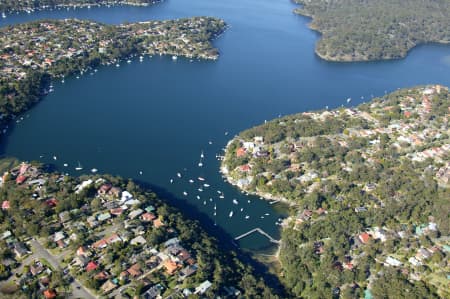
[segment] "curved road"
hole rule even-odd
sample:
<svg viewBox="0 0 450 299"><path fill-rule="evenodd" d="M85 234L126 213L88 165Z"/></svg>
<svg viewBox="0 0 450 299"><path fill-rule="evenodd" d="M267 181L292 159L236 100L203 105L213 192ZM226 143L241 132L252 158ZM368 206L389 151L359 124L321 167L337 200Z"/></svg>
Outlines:
<svg viewBox="0 0 450 299"><path fill-rule="evenodd" d="M32 249L34 259L35 258L42 258L48 261L54 269L63 270L57 258L41 245L38 241L33 238L30 242ZM96 299L98 297L93 294L86 288L75 278L70 285L72 289L72 292L69 298Z"/></svg>

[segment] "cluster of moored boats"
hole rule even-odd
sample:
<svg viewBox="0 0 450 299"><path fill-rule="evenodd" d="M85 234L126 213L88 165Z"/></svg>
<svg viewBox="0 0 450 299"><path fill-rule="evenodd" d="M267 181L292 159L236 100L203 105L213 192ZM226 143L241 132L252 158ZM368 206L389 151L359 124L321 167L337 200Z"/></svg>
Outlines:
<svg viewBox="0 0 450 299"><path fill-rule="evenodd" d="M211 204L213 208L212 213L215 219L217 215L217 200L227 200L224 192L220 190L214 190L217 192L213 192L214 188L210 184L206 182L206 178L199 176L196 178L189 178L186 168L184 171L179 172L178 171L174 177L169 179L170 184L179 183L187 183L184 189L181 193L183 197L188 199L191 198L203 202L203 205ZM232 205L230 210L226 212L229 218L235 217L237 213L241 214L245 220L249 220L252 217L244 212L245 209L237 198L231 198ZM200 168L204 167L205 163L205 154L203 149L200 154L200 158L197 166ZM265 213L259 217L262 219L271 215L270 213ZM280 225L282 220L283 219L278 219L275 224ZM219 160L224 156L216 155L217 160ZM247 198L247 204L251 204L251 200ZM212 145L212 140L207 143ZM248 193L242 192L246 195L250 195ZM236 209L232 208L236 205Z"/></svg>

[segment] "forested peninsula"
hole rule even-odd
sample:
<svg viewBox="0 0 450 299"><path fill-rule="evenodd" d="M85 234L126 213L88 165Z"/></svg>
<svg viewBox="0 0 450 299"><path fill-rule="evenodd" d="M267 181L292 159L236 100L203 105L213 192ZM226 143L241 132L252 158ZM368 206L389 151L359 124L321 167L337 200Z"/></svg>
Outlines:
<svg viewBox="0 0 450 299"><path fill-rule="evenodd" d="M7 122L26 110L51 90L51 81L57 79L63 81L65 77L72 75L82 75L88 72L92 72L102 65L111 65L120 66L120 61L141 55L170 55L201 59L218 59L219 52L210 42L225 30L226 26L224 20L208 17L193 17L191 18L162 21L152 21L119 25L108 25L90 21L83 21L74 19L58 20L45 20L5 27L0 29L0 117L2 133L6 132Z"/></svg>
<svg viewBox="0 0 450 299"><path fill-rule="evenodd" d="M0 3L0 12L6 13L21 12L26 12L30 13L36 10L45 9L68 8L76 8L87 7L100 6L123 5L146 6L160 2L162 0L19 0L21 1L13 0L2 0Z"/></svg>
<svg viewBox="0 0 450 299"><path fill-rule="evenodd" d="M283 200L291 204L291 215L284 223L280 249L281 277L293 296L308 298L327 298L331 297L358 298L448 298L448 282L450 246L450 132L449 128L450 106L450 94L447 87L435 85L399 90L353 108L306 112L277 119L243 132L228 143L221 169L231 183L248 192L276 200Z"/></svg>
<svg viewBox="0 0 450 299"><path fill-rule="evenodd" d="M302 6L294 10L296 14L312 17L311 28L322 34L317 44L315 51L318 56L329 61L369 61L401 58L406 56L408 51L419 44L434 43L441 43L446 44L450 42L450 1L446 0L411 0L407 1L399 0L319 0L315 1L303 0L293 0Z"/></svg>

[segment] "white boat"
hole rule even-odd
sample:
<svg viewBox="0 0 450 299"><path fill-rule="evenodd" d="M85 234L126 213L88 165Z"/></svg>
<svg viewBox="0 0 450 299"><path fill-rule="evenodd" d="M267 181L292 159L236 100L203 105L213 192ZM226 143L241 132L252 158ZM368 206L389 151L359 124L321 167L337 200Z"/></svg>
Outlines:
<svg viewBox="0 0 450 299"><path fill-rule="evenodd" d="M57 157L55 156L52 157L54 158L52 159L57 160Z"/></svg>
<svg viewBox="0 0 450 299"><path fill-rule="evenodd" d="M204 181L206 180L202 177L198 177L198 180L203 181Z"/></svg>
<svg viewBox="0 0 450 299"><path fill-rule="evenodd" d="M243 208L241 208L240 211L243 212Z"/></svg>
<svg viewBox="0 0 450 299"><path fill-rule="evenodd" d="M94 168L93 169L92 167L91 172L94 173L98 172L98 169Z"/></svg>
<svg viewBox="0 0 450 299"><path fill-rule="evenodd" d="M127 60L127 62L129 65L132 61L131 60Z"/></svg>
<svg viewBox="0 0 450 299"><path fill-rule="evenodd" d="M181 178L181 174L179 173L177 173L177 175L180 179Z"/></svg>
<svg viewBox="0 0 450 299"><path fill-rule="evenodd" d="M250 199L249 201L248 199L248 203L251 203Z"/></svg>
<svg viewBox="0 0 450 299"><path fill-rule="evenodd" d="M350 103L351 102L351 98L348 98L347 101L347 103Z"/></svg>
<svg viewBox="0 0 450 299"><path fill-rule="evenodd" d="M60 83L63 83L64 85L65 81L64 79L60 81L62 82Z"/></svg>
<svg viewBox="0 0 450 299"><path fill-rule="evenodd" d="M212 141L207 142L210 144L208 145L212 145Z"/></svg>
<svg viewBox="0 0 450 299"><path fill-rule="evenodd" d="M2 16L2 18L6 18L6 15L3 11Z"/></svg>
<svg viewBox="0 0 450 299"><path fill-rule="evenodd" d="M235 199L233 199L233 204L237 205L238 203L239 202Z"/></svg>
<svg viewBox="0 0 450 299"><path fill-rule="evenodd" d="M202 185L207 188L211 186L210 185L205 183L205 184Z"/></svg>
<svg viewBox="0 0 450 299"><path fill-rule="evenodd" d="M173 179L170 179L170 183L172 184L173 183Z"/></svg>
<svg viewBox="0 0 450 299"><path fill-rule="evenodd" d="M219 190L217 190L217 193L219 194L223 193Z"/></svg>
<svg viewBox="0 0 450 299"><path fill-rule="evenodd" d="M202 167L203 165L204 164L200 161L198 164L199 167Z"/></svg>
<svg viewBox="0 0 450 299"><path fill-rule="evenodd" d="M79 171L83 169L83 168L80 163L81 162L78 162L78 166L74 169L78 171Z"/></svg>
<svg viewBox="0 0 450 299"><path fill-rule="evenodd" d="M205 202L204 200L203 205L206 205L206 201Z"/></svg>
<svg viewBox="0 0 450 299"><path fill-rule="evenodd" d="M191 183L194 183L194 180L190 179L189 182L189 183L193 184Z"/></svg>
<svg viewBox="0 0 450 299"><path fill-rule="evenodd" d="M215 204L214 206L214 210L218 209L217 208Z"/></svg>
<svg viewBox="0 0 450 299"><path fill-rule="evenodd" d="M68 167L68 164L66 163L63 164L64 167Z"/></svg>
<svg viewBox="0 0 450 299"><path fill-rule="evenodd" d="M142 175L143 173L143 171L139 171L139 174Z"/></svg>
<svg viewBox="0 0 450 299"><path fill-rule="evenodd" d="M271 215L269 213L265 213L266 217L267 216Z"/></svg>
<svg viewBox="0 0 450 299"><path fill-rule="evenodd" d="M218 214L215 212L212 214L215 216Z"/></svg>
<svg viewBox="0 0 450 299"><path fill-rule="evenodd" d="M188 195L188 193L184 191L183 190L183 195L186 196Z"/></svg>
<svg viewBox="0 0 450 299"><path fill-rule="evenodd" d="M116 67L120 67L120 64L116 64Z"/></svg>
<svg viewBox="0 0 450 299"><path fill-rule="evenodd" d="M200 197L198 194L196 197L199 201Z"/></svg>
<svg viewBox="0 0 450 299"><path fill-rule="evenodd" d="M141 62L143 61L144 57L142 56L140 56L139 59Z"/></svg>
<svg viewBox="0 0 450 299"><path fill-rule="evenodd" d="M198 188L199 193L200 192L203 192L203 189L202 188Z"/></svg>
<svg viewBox="0 0 450 299"><path fill-rule="evenodd" d="M232 210L229 214L230 219L233 215L233 211Z"/></svg>
<svg viewBox="0 0 450 299"><path fill-rule="evenodd" d="M211 198L209 198L209 201L212 202L214 200Z"/></svg>
<svg viewBox="0 0 450 299"><path fill-rule="evenodd" d="M224 199L224 195L223 194L219 196L220 199Z"/></svg>
<svg viewBox="0 0 450 299"><path fill-rule="evenodd" d="M203 159L204 158L204 154L202 150L200 157Z"/></svg>
<svg viewBox="0 0 450 299"><path fill-rule="evenodd" d="M251 216L247 215L246 214L245 219L249 219L250 217Z"/></svg>
<svg viewBox="0 0 450 299"><path fill-rule="evenodd" d="M177 60L177 56L173 55L175 56L172 56L172 60Z"/></svg>
<svg viewBox="0 0 450 299"><path fill-rule="evenodd" d="M262 219L264 219L264 216L259 217Z"/></svg>

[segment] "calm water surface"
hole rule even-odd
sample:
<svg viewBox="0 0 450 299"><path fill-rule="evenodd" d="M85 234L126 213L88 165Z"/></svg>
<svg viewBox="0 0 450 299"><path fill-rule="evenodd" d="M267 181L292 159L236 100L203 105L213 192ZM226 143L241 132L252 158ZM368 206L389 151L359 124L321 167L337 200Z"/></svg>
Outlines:
<svg viewBox="0 0 450 299"><path fill-rule="evenodd" d="M65 84L55 82L55 92L26 114L24 120L15 126L2 148L2 153L26 160L37 160L54 163L60 170L75 174L74 167L80 163L86 172L95 167L101 172L116 174L149 182L169 192L179 200L188 203L233 237L259 226L275 238L279 238L279 227L274 224L283 213L276 207L254 197L247 197L223 181L218 172L219 165L215 156L232 136L242 130L277 116L308 110L342 106L350 96L354 104L402 87L431 83L450 85L450 47L431 45L415 48L405 60L371 63L328 63L317 58L312 51L318 35L307 28L308 19L294 15L291 11L295 6L287 0L170 0L148 8L122 7L51 11L43 11L32 14L11 15L0 21L0 26L45 18L69 18L91 19L107 23L116 23L206 15L223 18L232 27L214 43L222 54L217 62L179 60L175 62L167 57L146 57L144 62L122 63L120 68L104 67L94 74L66 80ZM240 241L240 246L250 249L261 249L269 245L267 239L255 235ZM210 187L201 192L199 176L205 178ZM205 156L202 169L198 165L202 150ZM219 199L218 189L224 193L225 199ZM214 217L214 204L218 213ZM63 163L68 163L70 167L64 168ZM239 205L231 203L236 198Z"/></svg>

